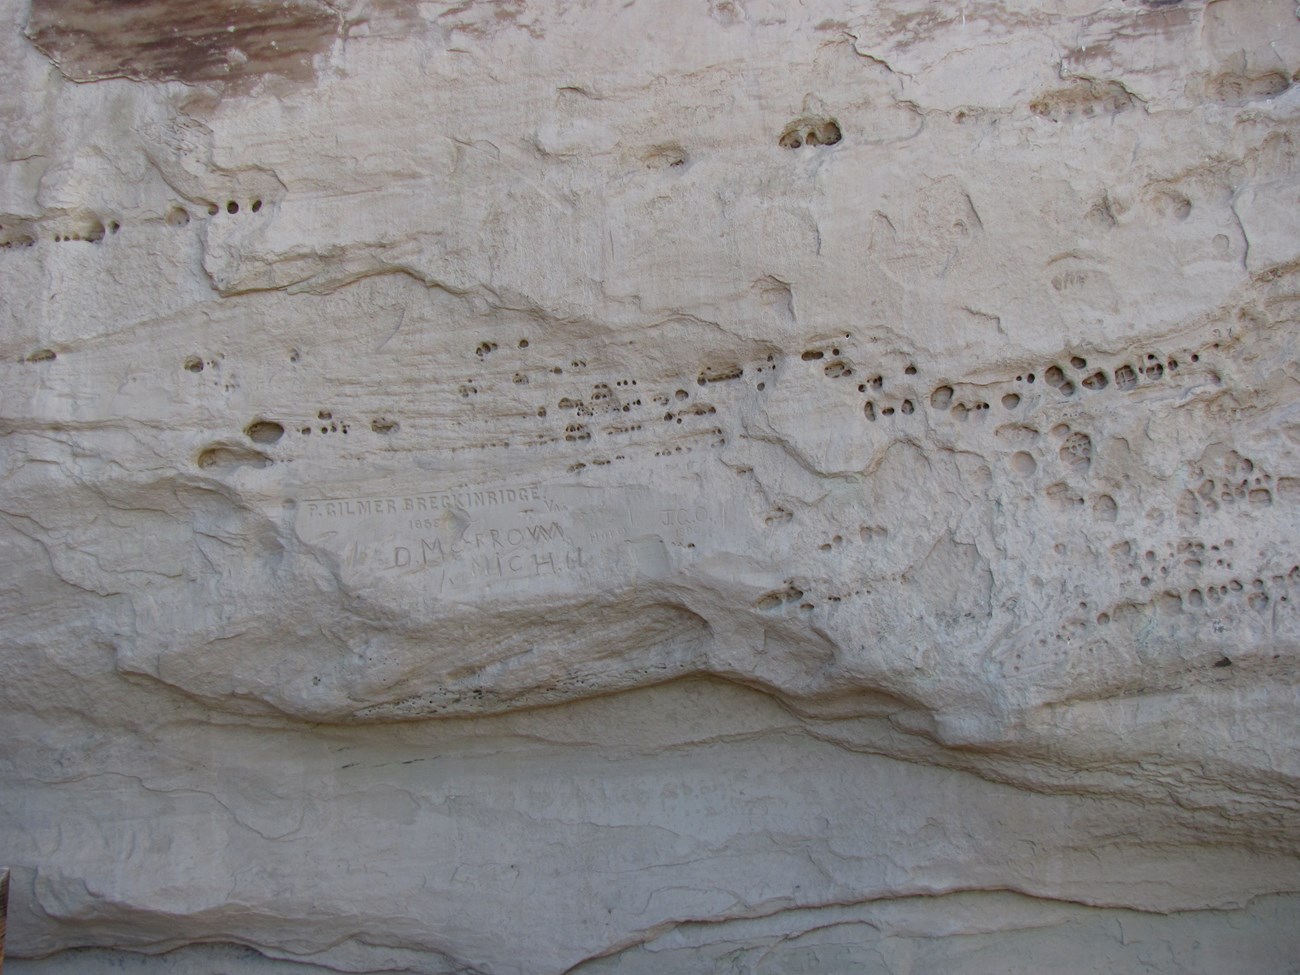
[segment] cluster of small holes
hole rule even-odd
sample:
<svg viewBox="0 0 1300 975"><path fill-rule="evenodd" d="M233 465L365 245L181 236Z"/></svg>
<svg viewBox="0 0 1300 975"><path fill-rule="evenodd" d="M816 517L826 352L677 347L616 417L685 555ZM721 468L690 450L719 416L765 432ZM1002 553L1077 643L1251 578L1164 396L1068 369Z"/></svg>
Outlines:
<svg viewBox="0 0 1300 975"><path fill-rule="evenodd" d="M1266 613L1274 603L1285 604L1290 603L1290 591L1300 585L1300 566L1292 566L1288 574L1277 573L1245 580L1232 576L1221 582L1201 583L1182 589L1166 588L1160 592L1159 601L1176 613L1205 614L1212 629L1217 634L1226 633L1230 621L1240 618L1243 603L1246 610L1258 614ZM1212 666L1218 667L1232 666L1229 657L1219 657ZM1151 587L1154 580L1150 575L1143 575L1139 583L1145 588Z"/></svg>
<svg viewBox="0 0 1300 975"><path fill-rule="evenodd" d="M1058 452L1061 463L1075 475L1085 475L1091 464L1093 452L1092 441L1088 434L1078 431L1071 431L1067 425L1062 424L1054 431L1063 441Z"/></svg>
<svg viewBox="0 0 1300 975"><path fill-rule="evenodd" d="M1202 616L1216 635L1226 634L1230 623L1242 618L1242 601L1250 612L1264 615L1274 603L1285 604L1290 601L1289 591L1300 585L1300 566L1292 566L1288 574L1275 573L1266 578L1262 575L1246 582L1239 578L1232 578L1212 584L1199 584L1186 589L1166 588L1149 598L1150 604L1159 612L1176 615ZM1229 657L1221 655L1211 659L1214 668L1230 668L1234 664ZM1103 611L1096 615L1096 623L1104 627L1112 622L1111 614ZM1145 588L1151 587L1154 581L1150 575L1143 575L1139 583ZM1143 558L1149 563L1154 559L1154 553L1148 550ZM1115 547L1127 553L1132 549L1128 543ZM1079 608L1086 609L1089 605L1082 601Z"/></svg>
<svg viewBox="0 0 1300 975"><path fill-rule="evenodd" d="M321 435L340 432L346 435L350 429L347 423L335 419L330 410L319 410L316 419L321 422L317 429ZM313 426L309 424L302 427L300 432L304 435L310 435L313 431Z"/></svg>
<svg viewBox="0 0 1300 975"><path fill-rule="evenodd" d="M196 375L208 369L220 371L220 363L224 356L219 353L206 358L197 354L187 356L182 362L182 368L186 371ZM223 384L219 378L214 377L215 384L220 385L227 391L233 390L237 386L232 382L228 381Z"/></svg>
<svg viewBox="0 0 1300 975"><path fill-rule="evenodd" d="M1106 368L1089 367L1088 359L1073 353L1068 358L1068 367L1052 362L1039 374L1035 372L1021 373L1014 378L1016 383L1032 386L1041 378L1046 385L1066 397L1074 396L1079 386L1090 392L1100 392L1112 386L1121 391L1133 390L1141 382L1155 382L1179 372L1179 359L1172 357L1163 360L1155 353L1147 353L1139 364L1122 363L1108 372ZM931 408L939 411L949 410L955 419L963 420L988 406L981 401L956 402L956 391L951 384L941 384L932 390L929 401ZM1002 407L1008 411L1019 409L1025 398L1018 392L1006 392L999 397ZM1200 363L1200 353L1192 353L1187 357L1190 363ZM1218 376L1211 371L1210 382L1219 383ZM1079 377L1071 378L1071 371Z"/></svg>
<svg viewBox="0 0 1300 975"><path fill-rule="evenodd" d="M909 416L915 412L915 405L913 401L905 398L898 403L897 408L893 405L881 406L878 411L874 401L868 400L863 407L864 416L870 421L874 422L877 416L888 417L899 415Z"/></svg>
<svg viewBox="0 0 1300 975"><path fill-rule="evenodd" d="M223 212L229 215L238 215L241 211L241 205L237 200L231 199L222 204L215 202L208 202L207 211L210 216L216 216ZM260 198L256 198L247 204L247 209L253 213L259 213L263 208L263 202Z"/></svg>
<svg viewBox="0 0 1300 975"><path fill-rule="evenodd" d="M1300 567L1293 566L1288 574L1261 575L1248 582L1226 575L1233 571L1232 554L1236 543L1231 539L1209 545L1202 539L1184 537L1176 542L1165 544L1163 554L1149 547L1139 555L1131 541L1125 540L1111 546L1111 556L1118 566L1137 576L1138 585L1146 590L1152 588L1158 579L1165 588L1158 599L1176 612L1214 610L1224 601L1245 592L1244 599L1249 609L1262 613L1275 600L1282 603L1290 601L1285 590L1300 585ZM1216 633L1223 633L1227 628L1222 618L1212 622ZM1208 583L1200 577L1204 574L1217 575L1219 579ZM1176 588L1167 588L1172 581Z"/></svg>
<svg viewBox="0 0 1300 975"><path fill-rule="evenodd" d="M883 374L875 373L857 384L857 391L870 397L863 402L862 410L865 418L870 422L874 422L879 417L907 416L913 414L916 408L915 401L908 397L904 397L889 403L878 402L877 397L881 395L885 387ZM903 376L914 376L917 371L914 365L909 364L903 368ZM825 369L831 378L837 378L841 373L831 370L837 363L833 363ZM831 350L833 355L839 355L841 351L837 348ZM804 353L804 357L808 358L808 353ZM846 372L842 375L851 375Z"/></svg>
<svg viewBox="0 0 1300 975"><path fill-rule="evenodd" d="M106 220L87 216L74 229L57 229L48 238L57 243L80 242L99 243L107 237L116 236L123 228L122 222L114 217ZM7 227L0 222L0 247L29 247L36 243L36 236L33 232L34 225L25 224L21 227ZM163 222L174 228L184 227L191 222L190 212L182 205L172 205L162 217ZM224 204L213 202L207 203L207 212L211 217L223 213L235 215L241 212L241 204L235 200L228 200ZM248 203L247 208L252 213L261 212L264 202L259 198ZM66 228L69 221L64 217L56 222Z"/></svg>
<svg viewBox="0 0 1300 975"><path fill-rule="evenodd" d="M106 223L96 218L92 218L74 230L55 231L52 238L55 243L74 242L100 243L107 236L116 235L122 227L118 220L111 220ZM0 232L4 227L0 226Z"/></svg>
<svg viewBox="0 0 1300 975"><path fill-rule="evenodd" d="M1190 486L1182 492L1175 511L1182 522L1194 522L1204 515L1213 515L1223 507L1240 502L1263 507L1271 506L1276 498L1288 501L1300 501L1300 478L1282 477L1275 481L1271 474L1257 467L1253 461L1231 450L1223 460L1220 470L1213 472L1214 476L1199 465L1192 465L1189 471Z"/></svg>
<svg viewBox="0 0 1300 975"><path fill-rule="evenodd" d="M919 405L949 412L956 421L987 413L991 402L970 396L971 388L942 383L920 398L908 380L922 372L916 364L905 359L897 367L904 381L889 399L884 399L885 378L880 372L863 377L851 354L844 355L838 343L831 342L796 352L802 361L814 365L829 380L852 377L863 398L860 403L866 420L914 416ZM544 420L555 407L580 421L615 412L629 415L615 423L562 425L528 436L525 445L541 445L554 442L585 443L603 435L629 435L647 430L647 415L634 413L644 406L641 397L627 395L638 382L634 379L611 377L590 387L590 392L575 390L546 404L525 401L526 414ZM1032 387L1037 380L1065 395L1073 395L1078 388L1095 392L1115 385L1106 369L1092 367L1082 355L1068 353L1056 363L1049 363L1043 372L1017 375L1016 382ZM587 361L575 357L562 364L535 364L530 372L521 365L499 377L469 378L452 387L464 400L495 390L508 378L515 387L555 387L539 370L558 376L587 369ZM751 377L748 388L763 393L783 367L775 364L775 354L767 354L765 363L725 361L704 365L694 377L699 388ZM692 394L685 388L669 388L663 392L647 393L645 403L662 407L656 416L676 426L717 415L726 403L689 402ZM1082 435L1060 446L1061 461L1069 473L1086 472L1090 459L1090 443L1085 447ZM991 390L985 384L978 389L1007 411L1021 409L1026 398L1021 391ZM1061 482L1049 488L1049 497L1073 507L1085 503L1083 496ZM1018 473L1041 471L1043 460L1023 451L1011 464ZM681 433L681 437L716 436L716 445L727 442L721 428L693 425ZM496 341L484 339L473 348L480 362L500 352ZM1138 375L1144 379L1161 373L1150 358ZM691 450L675 443L656 452L657 457ZM527 338L514 338L513 347L523 351L531 347ZM455 445L448 449L469 449L502 444ZM1176 362L1162 364L1166 376ZM587 457L587 466L604 466ZM1124 379L1123 363L1116 378Z"/></svg>

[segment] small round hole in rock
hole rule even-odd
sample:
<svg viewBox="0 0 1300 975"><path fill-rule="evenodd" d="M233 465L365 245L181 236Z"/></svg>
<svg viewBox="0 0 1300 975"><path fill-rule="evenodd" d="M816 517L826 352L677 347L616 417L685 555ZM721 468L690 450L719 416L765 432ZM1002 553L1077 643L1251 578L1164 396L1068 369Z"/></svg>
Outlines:
<svg viewBox="0 0 1300 975"><path fill-rule="evenodd" d="M255 199L251 205L251 210L255 213L259 212L262 208L263 204L260 199Z"/></svg>
<svg viewBox="0 0 1300 975"><path fill-rule="evenodd" d="M1029 476L1033 474L1037 471L1037 463L1031 454L1022 451L1014 454L1010 461L1012 469L1018 474L1025 476Z"/></svg>
<svg viewBox="0 0 1300 975"><path fill-rule="evenodd" d="M233 201L229 201L226 206L226 211L230 214L237 214L240 208L237 202Z"/></svg>
<svg viewBox="0 0 1300 975"><path fill-rule="evenodd" d="M284 433L284 428L280 423L269 420L259 420L252 423L246 428L245 433L254 442L265 444L273 444L280 440Z"/></svg>
<svg viewBox="0 0 1300 975"><path fill-rule="evenodd" d="M1109 380L1103 371L1098 371L1082 381L1083 386L1088 389L1096 391L1106 388L1109 384Z"/></svg>
<svg viewBox="0 0 1300 975"><path fill-rule="evenodd" d="M204 367L204 363L201 357L195 356L190 356L185 359L183 366L186 370L195 373L203 372Z"/></svg>

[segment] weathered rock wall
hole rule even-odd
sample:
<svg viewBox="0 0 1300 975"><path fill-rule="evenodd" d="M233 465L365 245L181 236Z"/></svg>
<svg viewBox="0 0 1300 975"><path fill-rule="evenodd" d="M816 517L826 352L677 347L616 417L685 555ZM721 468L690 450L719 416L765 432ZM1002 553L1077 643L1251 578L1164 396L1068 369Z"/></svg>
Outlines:
<svg viewBox="0 0 1300 975"><path fill-rule="evenodd" d="M14 867L8 954L17 975L356 972L1300 972L1300 331L1300 17L1292 0L821 3L215 2L5 0L0 28L0 290L0 599L0 861Z"/></svg>

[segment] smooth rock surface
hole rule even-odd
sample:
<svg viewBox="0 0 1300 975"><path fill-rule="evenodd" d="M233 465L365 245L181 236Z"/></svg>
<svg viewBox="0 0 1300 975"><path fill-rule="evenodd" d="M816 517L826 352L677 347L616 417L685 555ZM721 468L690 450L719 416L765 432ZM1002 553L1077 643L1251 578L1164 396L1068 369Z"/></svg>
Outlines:
<svg viewBox="0 0 1300 975"><path fill-rule="evenodd" d="M14 868L7 952L15 974L276 975L299 972L680 973L1300 972L1300 173L1300 17L1292 0L810 3L204 2L3 1L0 97L0 567L0 861Z"/></svg>

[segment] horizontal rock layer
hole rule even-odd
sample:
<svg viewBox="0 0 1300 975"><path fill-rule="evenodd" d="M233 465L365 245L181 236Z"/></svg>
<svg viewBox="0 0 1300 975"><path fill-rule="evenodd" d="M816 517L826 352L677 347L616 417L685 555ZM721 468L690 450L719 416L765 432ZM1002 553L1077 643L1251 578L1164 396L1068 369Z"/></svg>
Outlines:
<svg viewBox="0 0 1300 975"><path fill-rule="evenodd" d="M0 206L3 651L0 860L14 868L8 951L16 972L78 971L757 972L1091 970L1095 958L1125 970L1274 972L1298 954L1300 481L1300 195L1296 149L1300 23L1293 4L1268 0L1162 3L775 4L205 3L11 2L4 4Z"/></svg>

